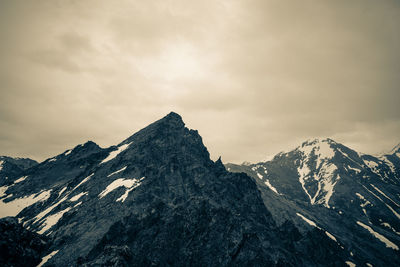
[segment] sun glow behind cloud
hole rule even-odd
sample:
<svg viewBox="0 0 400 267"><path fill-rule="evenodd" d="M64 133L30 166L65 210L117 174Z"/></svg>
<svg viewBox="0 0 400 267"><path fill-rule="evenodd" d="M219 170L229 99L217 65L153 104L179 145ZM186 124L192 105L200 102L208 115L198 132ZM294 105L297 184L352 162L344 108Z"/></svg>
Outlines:
<svg viewBox="0 0 400 267"><path fill-rule="evenodd" d="M103 146L112 145L172 110L180 113L191 128L198 129L214 159L221 155L225 161L256 161L313 137L328 136L346 144L354 144L355 149L369 153L377 150L388 149L399 141L400 124L398 99L400 40L398 28L400 9L396 1L286 1L265 0L233 1L181 1L177 0L155 1L121 1L117 4L101 0L63 1L16 1L0 0L0 54L3 63L0 68L0 152L13 156L29 156L39 160L91 139Z"/></svg>

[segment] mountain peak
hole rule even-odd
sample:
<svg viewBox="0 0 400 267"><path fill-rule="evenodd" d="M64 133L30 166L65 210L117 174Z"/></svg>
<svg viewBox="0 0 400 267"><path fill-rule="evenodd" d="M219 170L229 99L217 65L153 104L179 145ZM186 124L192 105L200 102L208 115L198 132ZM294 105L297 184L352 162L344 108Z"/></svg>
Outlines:
<svg viewBox="0 0 400 267"><path fill-rule="evenodd" d="M182 117L179 114L172 111L171 112L163 118L173 120L178 120L182 121Z"/></svg>
<svg viewBox="0 0 400 267"><path fill-rule="evenodd" d="M160 123L164 124L172 125L180 127L184 127L185 125L185 124L181 116L178 114L174 112L171 112L164 117L154 123L155 124L160 124Z"/></svg>
<svg viewBox="0 0 400 267"><path fill-rule="evenodd" d="M154 138L154 135L160 134L162 132L165 134L169 133L170 134L177 131L179 132L185 128L185 124L182 119L180 115L174 112L171 112L164 117L154 122L131 136L120 144L126 144L133 141L135 138L144 139Z"/></svg>
<svg viewBox="0 0 400 267"><path fill-rule="evenodd" d="M338 144L333 139L329 138L315 138L313 139L308 139L307 141L303 142L301 146L303 147L306 146L314 145L322 143L334 144Z"/></svg>

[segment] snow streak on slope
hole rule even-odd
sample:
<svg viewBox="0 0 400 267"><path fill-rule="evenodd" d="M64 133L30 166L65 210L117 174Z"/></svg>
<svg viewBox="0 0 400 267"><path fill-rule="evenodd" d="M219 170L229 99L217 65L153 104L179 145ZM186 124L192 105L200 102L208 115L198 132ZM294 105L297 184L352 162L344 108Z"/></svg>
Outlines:
<svg viewBox="0 0 400 267"><path fill-rule="evenodd" d="M301 214L300 213L296 213L296 215L303 219L306 222L310 225L319 229L325 232L325 233L328 237L334 241L339 245L340 245L337 240L332 234L327 231L324 230L320 227L313 221L307 218Z"/></svg>
<svg viewBox="0 0 400 267"><path fill-rule="evenodd" d="M264 183L266 184L264 185L266 185L274 192L279 195L281 195L274 186L271 185L268 179L266 179Z"/></svg>
<svg viewBox="0 0 400 267"><path fill-rule="evenodd" d="M298 168L297 169L299 176L299 181L304 191L309 198L312 205L317 204L322 204L329 208L329 201L334 191L334 188L337 182L341 178L337 174L337 167L329 161L335 156L335 152L330 145L331 140L327 139L322 141L318 140L307 142L297 149L302 155L302 159ZM315 172L310 170L310 166L315 163ZM316 190L311 190L311 186L315 186L316 183Z"/></svg>
<svg viewBox="0 0 400 267"><path fill-rule="evenodd" d="M373 195L383 203L399 220L400 218L400 214L399 214L389 205L384 202L381 198L371 191L366 187L363 185L362 185L367 191Z"/></svg>
<svg viewBox="0 0 400 267"><path fill-rule="evenodd" d="M347 266L348 265L350 267L356 267L356 263L355 265L354 263L350 261L347 261L345 262Z"/></svg>
<svg viewBox="0 0 400 267"><path fill-rule="evenodd" d="M386 198L398 207L400 207L400 205L398 204L389 197L374 185L372 184L370 184L373 188Z"/></svg>
<svg viewBox="0 0 400 267"><path fill-rule="evenodd" d="M83 184L84 183L88 181L94 174L93 172L92 174L83 179L79 184L72 189L72 191L73 191Z"/></svg>
<svg viewBox="0 0 400 267"><path fill-rule="evenodd" d="M141 184L141 181L146 177L141 177L143 178L137 179L136 178L130 179L120 178L115 180L107 186L105 190L104 190L99 194L99 198L101 199L114 190L120 187L125 187L126 189L125 193L119 198L115 201L119 201L124 202L128 195L130 191L131 191L137 187Z"/></svg>
<svg viewBox="0 0 400 267"><path fill-rule="evenodd" d="M316 223L302 215L303 214L297 213L295 214L298 215L300 217L306 222L310 225L314 227L317 227Z"/></svg>
<svg viewBox="0 0 400 267"><path fill-rule="evenodd" d="M50 196L51 189L46 191L45 191L21 198L18 198L13 200L9 202L5 202L2 200L0 200L0 218L6 217L9 216L15 216L25 208L34 204L37 202L43 201L47 200Z"/></svg>
<svg viewBox="0 0 400 267"><path fill-rule="evenodd" d="M127 167L127 166L124 167L116 171L111 173L112 174L107 175L107 177L109 177L116 174L121 172L125 170Z"/></svg>
<svg viewBox="0 0 400 267"><path fill-rule="evenodd" d="M64 214L64 213L68 212L71 208L72 207L68 207L63 210L51 215L46 218L44 223L42 224L44 225L40 231L38 231L39 234L43 234L58 222Z"/></svg>
<svg viewBox="0 0 400 267"><path fill-rule="evenodd" d="M83 196L88 194L88 192L82 192L78 194L71 198L71 199L69 200L73 202L78 200Z"/></svg>
<svg viewBox="0 0 400 267"><path fill-rule="evenodd" d="M38 266L36 267L40 267L42 266L51 258L56 254L57 254L59 250L55 250L57 251L54 251L42 258L42 260Z"/></svg>
<svg viewBox="0 0 400 267"><path fill-rule="evenodd" d="M118 156L118 154L119 154L129 147L129 146L131 143L127 144L125 144L118 147L118 149L109 153L109 155L99 164L102 164L111 160Z"/></svg>
<svg viewBox="0 0 400 267"><path fill-rule="evenodd" d="M366 225L359 221L357 221L357 224L366 229L375 237L385 244L387 246L385 247L391 248L395 250L399 250L398 246L392 242L382 235L374 231L370 226Z"/></svg>
<svg viewBox="0 0 400 267"><path fill-rule="evenodd" d="M24 176L14 181L15 185L17 183L19 183L25 180L28 176Z"/></svg>

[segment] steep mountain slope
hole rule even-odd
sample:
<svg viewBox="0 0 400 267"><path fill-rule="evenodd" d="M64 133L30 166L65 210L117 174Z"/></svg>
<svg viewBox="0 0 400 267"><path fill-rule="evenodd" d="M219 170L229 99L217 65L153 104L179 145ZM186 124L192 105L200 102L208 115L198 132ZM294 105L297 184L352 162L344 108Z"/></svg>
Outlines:
<svg viewBox="0 0 400 267"><path fill-rule="evenodd" d="M37 266L41 261L48 246L47 238L40 236L40 235L27 230L20 224L19 225L17 218L7 217L0 220L0 266L28 266Z"/></svg>
<svg viewBox="0 0 400 267"><path fill-rule="evenodd" d="M24 170L25 170L37 164L37 162L31 159L27 158L15 158L4 156L0 156L0 186L10 184L14 182L14 180L21 176Z"/></svg>
<svg viewBox="0 0 400 267"><path fill-rule="evenodd" d="M18 208L17 218L29 229L44 235L52 241L47 253L46 264L61 266L80 265L93 266L97 265L114 266L172 265L187 266L240 266L244 265L283 266L344 266L349 257L348 252L322 229L298 229L290 220L277 224L264 202L255 182L245 174L237 174L226 171L220 160L213 162L197 131L187 129L178 113L171 113L115 146L103 150L92 142L86 143L26 170L19 182L2 187L1 210L6 210L11 207ZM263 192L267 195L275 193Z"/></svg>
<svg viewBox="0 0 400 267"><path fill-rule="evenodd" d="M346 248L351 251L355 262L369 263L375 265L392 264L387 259L399 259L400 235L400 189L399 185L400 155L398 148L393 150L390 154L377 157L360 154L349 148L330 139L316 139L305 142L300 146L290 152L277 154L271 161L254 164L245 164L241 165L227 164L228 170L235 172L244 172L253 177L263 194L264 202L275 218L282 217L287 218L297 216L307 224L324 229L334 236L336 240ZM267 191L275 193L273 198Z"/></svg>

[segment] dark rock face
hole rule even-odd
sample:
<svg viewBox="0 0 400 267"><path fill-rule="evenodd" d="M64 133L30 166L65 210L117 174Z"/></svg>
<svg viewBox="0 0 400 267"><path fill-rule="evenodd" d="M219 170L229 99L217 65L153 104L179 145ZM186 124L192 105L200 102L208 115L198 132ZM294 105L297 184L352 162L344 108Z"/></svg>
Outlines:
<svg viewBox="0 0 400 267"><path fill-rule="evenodd" d="M25 158L15 158L4 156L0 156L0 186L12 184L14 181L23 175L24 171L36 165L38 163L37 162L31 159Z"/></svg>
<svg viewBox="0 0 400 267"><path fill-rule="evenodd" d="M323 224L318 221L318 227L308 227L296 212L315 221L314 214L306 208L308 197L301 189L292 198L299 196L298 202L272 192L261 179L254 179L243 173L228 172L220 160L213 162L197 131L188 129L178 114L172 113L138 132L117 145L104 150L91 141L76 147L24 171L25 179L2 187L1 205L11 205L21 202L24 208L17 216L27 229L43 234L50 240L46 253L47 265L64 266L177 266L345 266L345 261L362 262L357 256L348 256L354 244L333 238ZM297 167L287 163L287 190L297 187L289 184L292 175L297 175ZM340 218L326 216L327 220L331 220L340 225ZM327 215L326 208L321 207L323 215ZM380 259L377 263L388 262Z"/></svg>
<svg viewBox="0 0 400 267"><path fill-rule="evenodd" d="M47 247L47 240L39 235L26 229L21 225L18 222L17 218L7 217L0 220L0 266L37 266L41 262L41 258Z"/></svg>

